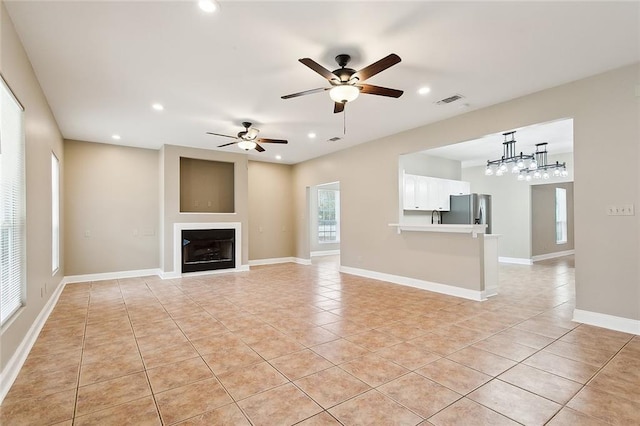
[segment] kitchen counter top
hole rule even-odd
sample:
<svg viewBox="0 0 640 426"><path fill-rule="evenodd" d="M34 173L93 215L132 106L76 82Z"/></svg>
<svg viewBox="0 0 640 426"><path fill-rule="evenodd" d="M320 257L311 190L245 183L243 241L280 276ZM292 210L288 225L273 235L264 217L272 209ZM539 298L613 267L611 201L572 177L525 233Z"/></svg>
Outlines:
<svg viewBox="0 0 640 426"><path fill-rule="evenodd" d="M397 231L398 233L410 231L411 232L432 232L455 233L466 233L471 234L473 238L477 238L477 234L484 234L486 229L487 224L478 225L456 224L428 224L424 225L410 224L390 223L389 227L397 227Z"/></svg>

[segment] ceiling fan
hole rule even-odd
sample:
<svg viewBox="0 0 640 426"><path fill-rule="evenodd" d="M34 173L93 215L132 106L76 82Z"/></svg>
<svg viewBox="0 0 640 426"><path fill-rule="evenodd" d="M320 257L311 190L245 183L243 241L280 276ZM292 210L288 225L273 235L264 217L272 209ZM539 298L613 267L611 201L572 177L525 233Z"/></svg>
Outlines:
<svg viewBox="0 0 640 426"><path fill-rule="evenodd" d="M331 98L334 102L334 113L339 113L344 111L345 104L356 99L360 93L377 95L398 98L403 94L402 90L393 89L377 86L362 83L369 78L400 62L401 58L395 54L391 54L380 60L358 71L346 67L351 58L348 54L341 54L334 57L340 68L333 71L328 70L310 58L305 58L299 59L299 61L328 80L332 87L325 88L318 88L283 96L282 99L287 99L320 92L328 90Z"/></svg>
<svg viewBox="0 0 640 426"><path fill-rule="evenodd" d="M207 134L235 139L238 140L218 146L219 148L235 144L238 144L238 147L246 151L253 149L259 152L265 151L265 149L257 143L269 143L288 144L288 140L261 138L257 138L260 129L253 127L251 122L243 122L242 125L245 129L237 134L237 136L233 136L209 132Z"/></svg>

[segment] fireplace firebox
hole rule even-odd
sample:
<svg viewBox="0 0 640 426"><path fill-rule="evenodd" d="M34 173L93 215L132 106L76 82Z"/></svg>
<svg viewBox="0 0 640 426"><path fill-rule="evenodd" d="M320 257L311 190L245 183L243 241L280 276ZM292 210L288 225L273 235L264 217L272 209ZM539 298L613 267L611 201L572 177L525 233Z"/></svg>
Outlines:
<svg viewBox="0 0 640 426"><path fill-rule="evenodd" d="M195 229L193 230L182 230L182 273L234 268L235 266L235 229Z"/></svg>

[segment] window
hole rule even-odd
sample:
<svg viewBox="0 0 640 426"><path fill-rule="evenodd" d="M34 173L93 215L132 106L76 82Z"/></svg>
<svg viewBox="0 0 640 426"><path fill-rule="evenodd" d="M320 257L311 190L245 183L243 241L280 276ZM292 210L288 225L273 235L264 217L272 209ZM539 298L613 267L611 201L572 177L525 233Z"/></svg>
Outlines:
<svg viewBox="0 0 640 426"><path fill-rule="evenodd" d="M562 188L556 188L555 199L555 211L556 233L556 244L563 244L567 243L567 210L566 189Z"/></svg>
<svg viewBox="0 0 640 426"><path fill-rule="evenodd" d="M26 277L25 232L26 225L25 202L25 187L23 109L4 81L0 78L2 82L0 92L0 324L4 324L24 303Z"/></svg>
<svg viewBox="0 0 640 426"><path fill-rule="evenodd" d="M340 237L339 232L339 191L333 190L318 189L318 243L334 243L339 242Z"/></svg>
<svg viewBox="0 0 640 426"><path fill-rule="evenodd" d="M59 215L60 207L60 167L58 158L52 152L51 159L51 170L52 192L52 271L54 275L59 268L60 246L60 219Z"/></svg>

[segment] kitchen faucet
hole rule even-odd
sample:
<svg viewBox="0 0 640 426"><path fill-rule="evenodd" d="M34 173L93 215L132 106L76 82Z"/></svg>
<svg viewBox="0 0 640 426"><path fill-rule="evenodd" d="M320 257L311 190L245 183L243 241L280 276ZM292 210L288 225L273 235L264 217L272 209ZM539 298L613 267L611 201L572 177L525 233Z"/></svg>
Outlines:
<svg viewBox="0 0 640 426"><path fill-rule="evenodd" d="M434 213L435 215L436 220L435 224L440 224L441 222L441 216L440 211L436 210L432 210L431 219L431 224L434 224Z"/></svg>

